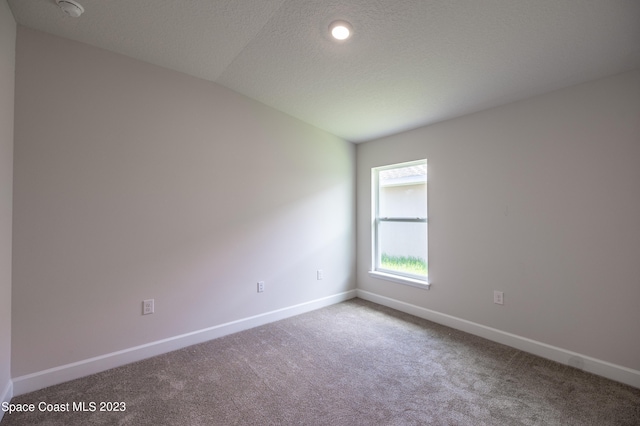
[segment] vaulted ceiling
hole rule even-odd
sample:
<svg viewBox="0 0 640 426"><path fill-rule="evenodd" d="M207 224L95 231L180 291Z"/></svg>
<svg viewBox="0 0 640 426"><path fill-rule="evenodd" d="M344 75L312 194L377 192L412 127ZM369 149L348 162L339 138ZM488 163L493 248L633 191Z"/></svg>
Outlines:
<svg viewBox="0 0 640 426"><path fill-rule="evenodd" d="M79 19L66 16L52 0L7 0L18 24L95 46L221 84L352 142L361 142L551 91L556 89L640 67L640 0L143 0L77 0L86 11ZM328 25L338 18L352 23L354 35L343 43L330 38Z"/></svg>

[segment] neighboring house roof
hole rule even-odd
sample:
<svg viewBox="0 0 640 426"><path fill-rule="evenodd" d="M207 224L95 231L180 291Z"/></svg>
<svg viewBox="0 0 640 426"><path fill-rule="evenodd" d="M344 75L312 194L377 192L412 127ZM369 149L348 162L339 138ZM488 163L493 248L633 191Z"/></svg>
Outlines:
<svg viewBox="0 0 640 426"><path fill-rule="evenodd" d="M396 168L380 171L379 176L380 186L408 185L409 184L426 183L427 177L427 164L421 164L400 168Z"/></svg>

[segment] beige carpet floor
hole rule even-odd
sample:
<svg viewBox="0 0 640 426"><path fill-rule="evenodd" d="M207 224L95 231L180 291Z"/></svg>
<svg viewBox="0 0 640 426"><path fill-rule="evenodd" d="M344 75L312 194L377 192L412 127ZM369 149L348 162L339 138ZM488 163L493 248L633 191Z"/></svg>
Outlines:
<svg viewBox="0 0 640 426"><path fill-rule="evenodd" d="M5 415L0 425L432 425L640 425L640 390L387 308L358 299L353 300L73 381L14 398L11 403L125 402L125 412L24 413Z"/></svg>

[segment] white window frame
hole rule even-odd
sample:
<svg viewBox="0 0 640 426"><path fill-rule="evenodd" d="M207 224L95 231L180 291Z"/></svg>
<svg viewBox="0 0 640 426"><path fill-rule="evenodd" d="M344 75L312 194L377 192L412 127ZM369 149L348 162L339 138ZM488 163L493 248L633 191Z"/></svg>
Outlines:
<svg viewBox="0 0 640 426"><path fill-rule="evenodd" d="M427 159L413 161L372 168L371 173L372 200L371 231L372 240L371 249L371 268L369 272L370 276L403 284L424 289L429 289L430 285L428 275L426 277L385 269L380 266L381 253L379 251L378 227L381 222L402 222L423 223L427 223L427 241L425 249L427 256L427 265L429 265L428 258L428 211L427 217L413 218L408 218L404 217L400 218L380 217L379 212L379 172L387 170L408 167L416 165L427 164ZM428 198L428 186L425 190Z"/></svg>

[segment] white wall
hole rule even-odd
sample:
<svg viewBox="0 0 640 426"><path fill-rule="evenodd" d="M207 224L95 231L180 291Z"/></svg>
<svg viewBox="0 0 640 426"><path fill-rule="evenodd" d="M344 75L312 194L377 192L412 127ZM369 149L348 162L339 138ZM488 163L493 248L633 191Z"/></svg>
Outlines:
<svg viewBox="0 0 640 426"><path fill-rule="evenodd" d="M6 1L0 1L0 402L11 397L11 312L12 214L13 161L14 98L15 52L16 30L16 24ZM0 409L0 419L3 414Z"/></svg>
<svg viewBox="0 0 640 426"><path fill-rule="evenodd" d="M638 336L640 313L640 73L638 70L363 144L357 145L358 173L358 259L358 289L510 333L630 369L640 370L640 340ZM428 291L370 277L370 168L424 158L429 160L429 277L433 284ZM505 306L493 305L493 289L505 291Z"/></svg>
<svg viewBox="0 0 640 426"><path fill-rule="evenodd" d="M16 87L13 320L13 377L17 377L329 296L355 288L355 146L215 84L170 71L89 46L18 27ZM141 300L154 297L156 314L141 316ZM256 293L256 281L265 279L267 291ZM315 281L319 267L325 271L324 281Z"/></svg>

